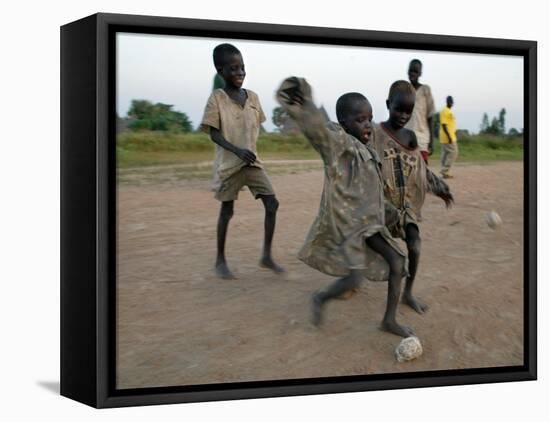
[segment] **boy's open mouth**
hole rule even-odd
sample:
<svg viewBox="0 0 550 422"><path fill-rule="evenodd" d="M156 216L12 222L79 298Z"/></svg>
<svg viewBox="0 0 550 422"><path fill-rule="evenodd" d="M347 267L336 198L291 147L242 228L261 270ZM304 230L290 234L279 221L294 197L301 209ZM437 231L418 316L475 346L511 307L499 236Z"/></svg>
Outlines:
<svg viewBox="0 0 550 422"><path fill-rule="evenodd" d="M365 131L362 135L362 139L366 142L368 142L370 138L370 132Z"/></svg>

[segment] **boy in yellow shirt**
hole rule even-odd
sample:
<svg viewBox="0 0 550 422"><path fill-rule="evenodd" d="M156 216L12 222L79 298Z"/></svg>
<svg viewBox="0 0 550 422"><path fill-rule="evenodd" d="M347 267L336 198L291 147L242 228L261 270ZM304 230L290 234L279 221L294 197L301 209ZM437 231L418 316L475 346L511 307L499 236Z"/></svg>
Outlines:
<svg viewBox="0 0 550 422"><path fill-rule="evenodd" d="M454 103L453 96L448 96L446 100L447 105L443 109L440 114L440 124L439 137L441 145L441 174L443 178L450 178L454 177L450 173L451 167L458 155L458 148L456 132L456 119L451 109Z"/></svg>

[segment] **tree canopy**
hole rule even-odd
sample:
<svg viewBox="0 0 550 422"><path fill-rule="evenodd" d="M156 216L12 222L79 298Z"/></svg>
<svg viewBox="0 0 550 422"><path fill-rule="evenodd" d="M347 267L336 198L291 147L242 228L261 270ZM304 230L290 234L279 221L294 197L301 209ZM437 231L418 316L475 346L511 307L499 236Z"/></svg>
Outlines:
<svg viewBox="0 0 550 422"><path fill-rule="evenodd" d="M483 114L482 122L480 128L480 134L505 135L506 133L506 122L505 124L506 109L502 108L499 113L497 118L496 116L492 118L489 124L489 117L487 113Z"/></svg>
<svg viewBox="0 0 550 422"><path fill-rule="evenodd" d="M190 132L192 129L192 124L188 116L184 113L173 110L171 105L160 103L153 103L147 100L132 100L128 115L132 121L129 125L129 129L136 130L173 131Z"/></svg>

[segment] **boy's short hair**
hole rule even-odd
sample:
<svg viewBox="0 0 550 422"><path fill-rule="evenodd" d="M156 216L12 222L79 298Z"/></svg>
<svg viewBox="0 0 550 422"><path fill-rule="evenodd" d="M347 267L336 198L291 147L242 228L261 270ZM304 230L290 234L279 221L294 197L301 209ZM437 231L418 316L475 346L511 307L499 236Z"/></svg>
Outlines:
<svg viewBox="0 0 550 422"><path fill-rule="evenodd" d="M220 69L225 64L226 57L230 55L241 54L239 50L233 45L228 43L224 43L219 45L214 48L213 53L213 58L214 64L216 69Z"/></svg>
<svg viewBox="0 0 550 422"><path fill-rule="evenodd" d="M345 118L350 112L352 107L356 102L361 101L368 101L366 97L360 93L356 92L350 92L345 94L344 94L338 98L336 105L336 111L337 119L339 122L345 119Z"/></svg>
<svg viewBox="0 0 550 422"><path fill-rule="evenodd" d="M422 69L422 62L418 59L414 58L416 59L412 59L409 64L409 68L413 66L414 65L419 65Z"/></svg>
<svg viewBox="0 0 550 422"><path fill-rule="evenodd" d="M403 80L398 80L393 83L389 89L388 100L392 100L397 94L411 94L415 96L416 92L413 86L410 82Z"/></svg>

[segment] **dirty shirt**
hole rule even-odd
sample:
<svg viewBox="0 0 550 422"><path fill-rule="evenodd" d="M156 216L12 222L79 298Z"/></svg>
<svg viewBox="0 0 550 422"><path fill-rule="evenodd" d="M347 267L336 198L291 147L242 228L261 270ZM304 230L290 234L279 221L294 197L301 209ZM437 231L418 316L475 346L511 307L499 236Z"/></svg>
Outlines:
<svg viewBox="0 0 550 422"><path fill-rule="evenodd" d="M290 86L307 93L311 91L305 79L289 78L283 82L277 94L278 100L296 122L315 150L320 154L324 164L324 182L318 214L309 231L298 256L306 264L326 274L340 276L348 275L351 269L361 270L368 279L375 281L386 281L389 275L389 266L385 259L367 245L366 239L378 232L400 255L405 256L385 226L384 205L384 196L382 186L381 164L376 151L345 132L339 124L327 123L321 112L311 103L310 107L293 107L289 110L287 104L281 100L281 91Z"/></svg>
<svg viewBox="0 0 550 422"><path fill-rule="evenodd" d="M248 149L257 155L256 145L261 125L266 119L257 94L246 89L247 99L243 107L231 98L223 89L217 89L212 92L208 100L201 123L201 129L208 133L210 127L218 129L227 141L240 148ZM226 180L248 164L234 154L216 144L216 157L219 157L218 173L221 180ZM262 164L259 158L251 165L262 169Z"/></svg>

